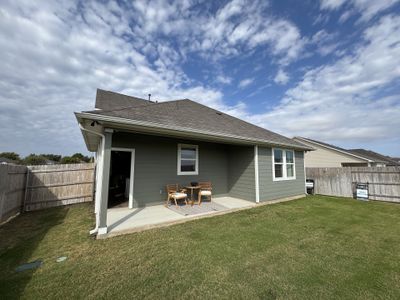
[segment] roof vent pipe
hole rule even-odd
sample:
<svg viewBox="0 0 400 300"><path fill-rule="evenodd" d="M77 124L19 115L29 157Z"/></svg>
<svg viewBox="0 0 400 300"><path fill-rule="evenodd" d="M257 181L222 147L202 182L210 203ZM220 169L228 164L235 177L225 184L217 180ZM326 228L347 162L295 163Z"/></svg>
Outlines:
<svg viewBox="0 0 400 300"><path fill-rule="evenodd" d="M148 94L148 101L151 102L151 94Z"/></svg>

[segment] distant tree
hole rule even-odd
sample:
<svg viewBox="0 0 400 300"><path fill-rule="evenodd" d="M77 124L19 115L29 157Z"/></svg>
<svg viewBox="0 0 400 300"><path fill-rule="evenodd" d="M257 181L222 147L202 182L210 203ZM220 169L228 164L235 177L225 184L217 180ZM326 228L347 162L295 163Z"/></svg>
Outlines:
<svg viewBox="0 0 400 300"><path fill-rule="evenodd" d="M79 158L71 156L64 156L63 158L62 156L61 162L60 160L61 164L71 164L80 163L82 162Z"/></svg>
<svg viewBox="0 0 400 300"><path fill-rule="evenodd" d="M0 157L6 158L12 160L16 161L20 161L21 160L19 154L18 154L14 152L2 152L1 154L0 152Z"/></svg>
<svg viewBox="0 0 400 300"><path fill-rule="evenodd" d="M71 156L71 157L78 158L76 159L81 159L85 156L81 153L76 153Z"/></svg>
<svg viewBox="0 0 400 300"><path fill-rule="evenodd" d="M70 157L78 159L81 161L86 162L90 162L90 157L86 156L82 155L84 154L78 153L76 153L74 154Z"/></svg>
<svg viewBox="0 0 400 300"><path fill-rule="evenodd" d="M39 165L46 164L47 160L46 158L41 155L31 154L30 154L23 159L23 163L26 165Z"/></svg>
<svg viewBox="0 0 400 300"><path fill-rule="evenodd" d="M60 162L60 161L62 157L61 155L51 154L40 154L40 156L44 157L49 160L56 162Z"/></svg>

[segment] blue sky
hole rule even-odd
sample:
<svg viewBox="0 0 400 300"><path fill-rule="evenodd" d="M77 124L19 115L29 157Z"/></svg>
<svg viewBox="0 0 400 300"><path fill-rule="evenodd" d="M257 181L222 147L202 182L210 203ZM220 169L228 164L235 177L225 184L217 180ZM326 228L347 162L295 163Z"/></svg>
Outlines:
<svg viewBox="0 0 400 300"><path fill-rule="evenodd" d="M364 148L395 156L400 156L400 1L396 0L247 1L243 0L223 1L135 1L129 2L99 1L2 1L0 7L0 151L15 151L25 155L32 152L69 154L86 151L73 112L93 108L97 87L144 98L149 92L156 101L189 98L290 137L298 135L316 139L347 148Z"/></svg>

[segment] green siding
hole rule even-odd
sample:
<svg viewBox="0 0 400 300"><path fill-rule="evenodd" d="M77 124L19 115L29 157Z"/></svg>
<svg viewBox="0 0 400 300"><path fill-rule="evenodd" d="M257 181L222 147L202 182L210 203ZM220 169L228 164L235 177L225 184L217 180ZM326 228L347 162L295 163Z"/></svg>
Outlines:
<svg viewBox="0 0 400 300"><path fill-rule="evenodd" d="M300 195L305 193L304 162L303 155L305 154L301 151L295 151L295 163L296 179L294 180L273 181L272 168L272 148L259 147L259 152L258 150L259 158L259 181L260 197L260 201L265 201L287 197L293 196Z"/></svg>
<svg viewBox="0 0 400 300"><path fill-rule="evenodd" d="M134 207L140 207L162 203L166 198L165 185L170 184L177 183L181 185L189 185L191 181L211 181L213 185L213 194L216 196L228 195L228 167L227 146L219 144L169 138L116 132L113 136L113 147L135 148ZM177 175L177 151L178 143L194 144L199 146L199 175Z"/></svg>
<svg viewBox="0 0 400 300"><path fill-rule="evenodd" d="M188 185L192 181L211 181L213 185L213 196L229 196L255 202L256 198L255 191L255 179L254 146L237 146L187 140L129 133L117 132L113 134L112 147L135 148L134 207L159 204L165 201L166 195L165 188L166 184L178 183L182 186ZM265 201L304 194L304 176L303 151L295 151L296 173L296 180L278 181L274 182L272 178L272 165L271 148L259 147L259 177L260 201ZM199 175L177 175L177 151L178 143L199 145Z"/></svg>
<svg viewBox="0 0 400 300"><path fill-rule="evenodd" d="M232 146L229 148L228 159L228 179L229 195L233 197L251 201L255 201L255 180L254 157L254 147L252 146L250 147Z"/></svg>

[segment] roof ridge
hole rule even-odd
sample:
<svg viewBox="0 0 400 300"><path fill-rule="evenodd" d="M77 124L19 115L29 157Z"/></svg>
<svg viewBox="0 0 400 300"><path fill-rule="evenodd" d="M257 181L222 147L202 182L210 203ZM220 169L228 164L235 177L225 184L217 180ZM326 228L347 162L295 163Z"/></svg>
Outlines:
<svg viewBox="0 0 400 300"><path fill-rule="evenodd" d="M342 152L347 155L354 156L360 158L364 160L371 161L371 159L360 154L353 153L349 150L327 143L323 142L308 138L298 136L294 137L305 141L308 142L317 144L323 147L327 147L332 149L338 151Z"/></svg>
<svg viewBox="0 0 400 300"><path fill-rule="evenodd" d="M138 105L134 106L134 105L122 107L114 109L100 109L96 110L84 111L85 112L91 112L95 111L110 112L119 111L127 109L133 109L155 105L159 105L169 103L179 101L186 100L188 99L180 99L178 100L170 100L159 102L150 101L148 100L143 100L147 102L148 103L143 103L142 105Z"/></svg>
<svg viewBox="0 0 400 300"><path fill-rule="evenodd" d="M334 148L347 152L351 152L350 151L344 148L328 143L321 141L316 140L304 137L297 136L294 138L297 138L302 139L307 141L312 142L323 145Z"/></svg>
<svg viewBox="0 0 400 300"><path fill-rule="evenodd" d="M116 94L116 95L123 96L135 99L136 100L140 100L148 102L147 101L149 100L139 97L133 96L120 93L108 90L104 90L104 89L97 88L97 92L98 91L109 93Z"/></svg>

